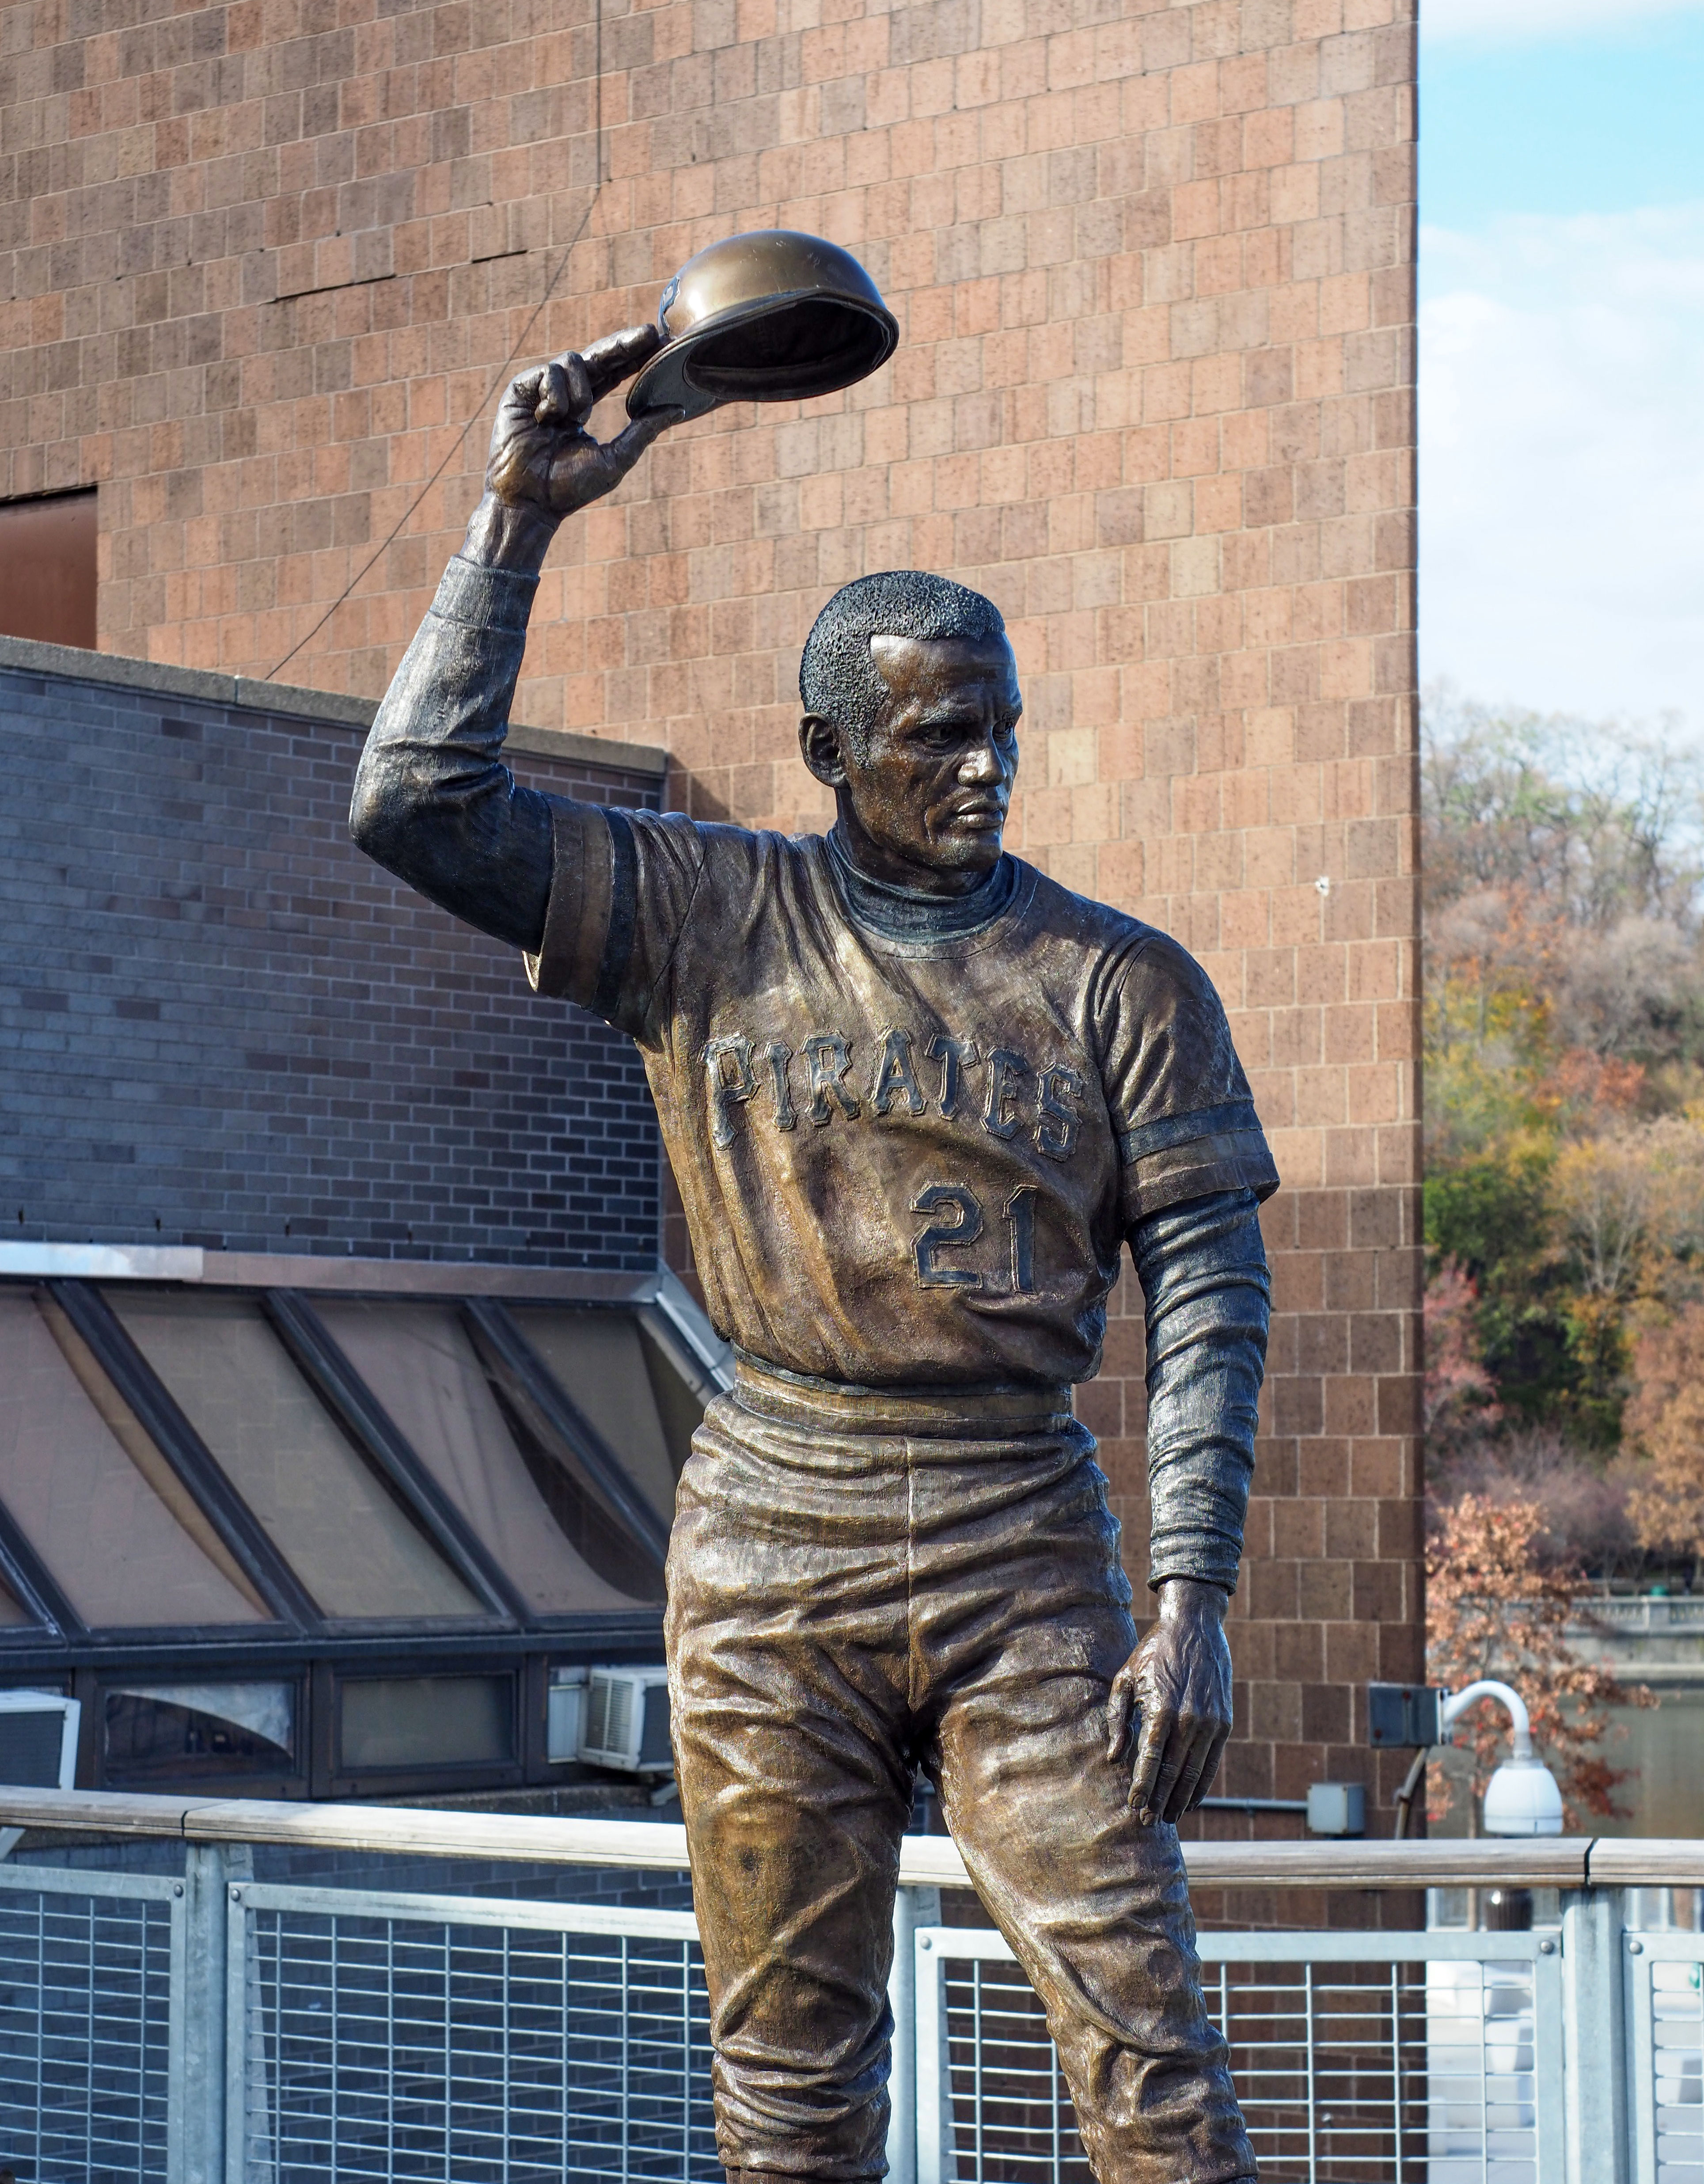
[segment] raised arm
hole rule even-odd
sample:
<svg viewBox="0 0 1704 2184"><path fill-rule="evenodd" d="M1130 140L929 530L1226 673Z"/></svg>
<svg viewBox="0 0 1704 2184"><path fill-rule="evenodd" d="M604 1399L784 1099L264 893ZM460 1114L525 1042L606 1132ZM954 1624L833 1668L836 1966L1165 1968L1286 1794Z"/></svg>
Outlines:
<svg viewBox="0 0 1704 2184"><path fill-rule="evenodd" d="M357 772L350 815L351 834L364 851L454 914L504 942L536 952L543 933L555 852L554 800L517 784L500 756L524 650L527 621L543 558L562 520L613 489L677 412L660 412L633 421L604 445L584 429L593 404L641 365L660 344L655 326L629 329L522 374L507 389L495 421L483 495L426 617L406 653L376 716Z"/></svg>
<svg viewBox="0 0 1704 2184"><path fill-rule="evenodd" d="M1231 1663L1222 1622L1236 1578L1253 1466L1256 1411L1267 1348L1270 1287L1254 1191L1243 1188L1186 1201L1139 1222L1129 1240L1146 1306L1149 1469L1150 1493L1150 1584L1158 1594L1161 1619L1114 1681L1109 1729L1111 1757L1128 1747L1133 1721L1139 1721L1130 1803L1151 1818L1175 1822L1209 1789L1231 1726Z"/></svg>

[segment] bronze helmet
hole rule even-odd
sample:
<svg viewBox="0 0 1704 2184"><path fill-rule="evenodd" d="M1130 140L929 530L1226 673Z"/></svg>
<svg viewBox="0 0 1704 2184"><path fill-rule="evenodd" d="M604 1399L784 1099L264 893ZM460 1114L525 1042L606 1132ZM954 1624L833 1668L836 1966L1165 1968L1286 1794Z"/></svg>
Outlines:
<svg viewBox="0 0 1704 2184"><path fill-rule="evenodd" d="M738 234L707 247L681 268L662 292L658 322L665 343L638 374L627 393L627 412L634 417L660 408L678 408L696 417L726 402L798 400L841 390L878 369L897 346L899 327L867 273L847 251L823 239L784 230Z"/></svg>

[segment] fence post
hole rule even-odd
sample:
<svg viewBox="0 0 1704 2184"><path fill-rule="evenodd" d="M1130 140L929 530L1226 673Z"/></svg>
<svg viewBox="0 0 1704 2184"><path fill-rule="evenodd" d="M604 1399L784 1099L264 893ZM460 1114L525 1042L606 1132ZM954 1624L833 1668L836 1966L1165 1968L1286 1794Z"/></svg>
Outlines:
<svg viewBox="0 0 1704 2184"><path fill-rule="evenodd" d="M1626 2077L1622 1907L1619 1891L1590 1889L1564 1894L1562 1914L1562 1975L1568 2184L1629 2184L1629 2112Z"/></svg>
<svg viewBox="0 0 1704 2184"><path fill-rule="evenodd" d="M914 1945L916 1992L916 2173L917 2184L950 2184L956 2173L944 1960L929 1933L920 1933ZM935 1919L938 1921L938 1895L935 1896Z"/></svg>
<svg viewBox="0 0 1704 2184"><path fill-rule="evenodd" d="M226 2125L227 1889L229 1881L252 1875L252 1851L219 1845L192 1844L187 1847L185 1873L186 1909L181 2085L173 2090L181 2124L181 2184L225 2184Z"/></svg>
<svg viewBox="0 0 1704 2184"><path fill-rule="evenodd" d="M917 2184L917 2008L915 1936L918 1929L940 1923L940 1892L938 1888L900 1886L896 1892L894 1916L894 1956L888 1994L894 2026L890 2053L890 2123L886 2150L888 2184Z"/></svg>

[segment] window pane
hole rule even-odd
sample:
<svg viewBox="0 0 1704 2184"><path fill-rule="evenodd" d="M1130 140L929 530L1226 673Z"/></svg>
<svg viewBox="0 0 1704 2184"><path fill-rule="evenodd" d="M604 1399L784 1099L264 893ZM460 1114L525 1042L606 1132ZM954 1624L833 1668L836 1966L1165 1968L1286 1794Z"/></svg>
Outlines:
<svg viewBox="0 0 1704 2184"><path fill-rule="evenodd" d="M504 1763L513 1758L512 1679L500 1676L359 1680L342 1683L340 1696L340 1771L430 1767L459 1763Z"/></svg>
<svg viewBox="0 0 1704 2184"><path fill-rule="evenodd" d="M223 1546L54 1306L40 1309L29 1295L0 1292L0 1497L80 1616L97 1628L253 1624L265 1612ZM161 1491L141 1466L152 1459Z"/></svg>
<svg viewBox="0 0 1704 2184"><path fill-rule="evenodd" d="M466 1616L483 1612L471 1595L337 1427L298 1372L256 1305L241 1298L108 1291L113 1308L254 1515L322 1610L331 1617L409 1618Z"/></svg>
<svg viewBox="0 0 1704 2184"><path fill-rule="evenodd" d="M513 1315L539 1357L621 1460L627 1474L665 1523L672 1522L677 1474L671 1456L647 1356L636 1319L626 1312L607 1309L519 1307Z"/></svg>
<svg viewBox="0 0 1704 2184"><path fill-rule="evenodd" d="M137 1786L191 1776L276 1776L295 1773L297 1688L292 1680L227 1685L141 1685L107 1690L102 1696L105 1779L109 1787Z"/></svg>
<svg viewBox="0 0 1704 2184"><path fill-rule="evenodd" d="M632 1608L637 1597L609 1583L576 1552L554 1515L506 1424L454 1306L368 1302L325 1298L315 1301L320 1317L443 1489L534 1610L547 1613Z"/></svg>

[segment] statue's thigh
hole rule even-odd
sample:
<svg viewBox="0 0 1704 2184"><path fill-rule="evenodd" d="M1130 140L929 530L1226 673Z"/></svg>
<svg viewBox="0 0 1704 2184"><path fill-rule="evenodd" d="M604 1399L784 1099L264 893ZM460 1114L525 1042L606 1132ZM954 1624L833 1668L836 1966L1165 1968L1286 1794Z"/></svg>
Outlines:
<svg viewBox="0 0 1704 2184"><path fill-rule="evenodd" d="M1110 1680L1130 1649L1132 1626L1119 1598L1085 1580L1053 1588L1038 1562L1014 1570L1013 1615L997 1641L965 1664L941 1708L937 1764L944 1813L983 1904L1013 1948L1040 1998L1076 2104L1080 2128L1102 2184L1162 2184L1179 2177L1241 2178L1254 2173L1218 2036L1203 2005L1183 1864L1175 1830L1139 1824L1127 1807L1130 1763L1105 1756Z"/></svg>
<svg viewBox="0 0 1704 2184"><path fill-rule="evenodd" d="M1033 1931L1083 1917L1100 1924L1119 1910L1144 1914L1182 1892L1182 1870L1172 1831L1141 1828L1126 1808L1130 1769L1106 1758L1108 1704L1111 1680L1132 1650L1134 1630L1122 1599L1097 1587L1093 1570L1072 1573L1067 1583L1050 1585L1033 1565L1016 1571L1004 1624L945 1683L936 1733L934 1767L947 1822L991 1911L1000 1921Z"/></svg>
<svg viewBox="0 0 1704 2184"><path fill-rule="evenodd" d="M1117 1558L1117 1530L1106 1512L1100 1473L1086 1462L1026 1495L1001 1500L956 1525L944 1523L930 1538L914 1598L917 1652L935 1731L933 1757L946 1815L968 1858L983 1843L1016 1886L1052 1895L1081 1866L1087 1879L1097 1863L1094 1846L1111 1839L1126 1845L1133 1834L1122 1803L1129 1777L1105 1759L1107 1707L1111 1682L1136 1642L1127 1582Z"/></svg>
<svg viewBox="0 0 1704 2184"><path fill-rule="evenodd" d="M804 2062L827 2046L857 2049L877 2031L885 1989L898 1847L910 1803L902 1623L883 1602L810 1612L809 1585L768 1585L756 1571L743 1588L681 1581L671 1605L669 1624L673 1744L719 2050Z"/></svg>

